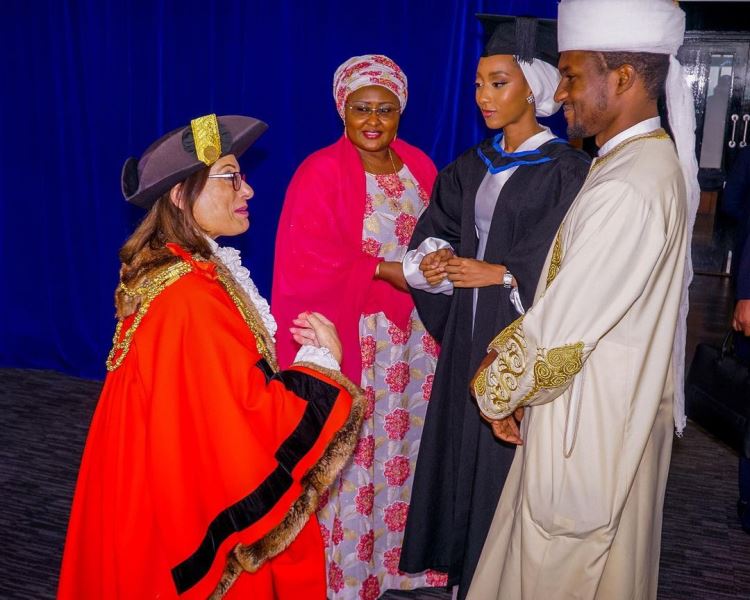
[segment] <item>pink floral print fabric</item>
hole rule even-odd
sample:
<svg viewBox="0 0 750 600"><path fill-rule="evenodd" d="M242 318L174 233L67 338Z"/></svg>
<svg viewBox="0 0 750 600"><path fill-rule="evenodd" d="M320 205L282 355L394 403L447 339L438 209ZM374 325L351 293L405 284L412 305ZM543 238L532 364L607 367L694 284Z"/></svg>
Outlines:
<svg viewBox="0 0 750 600"><path fill-rule="evenodd" d="M381 313L365 315L360 318L360 341L363 367L361 384L366 396L365 419L352 460L322 499L318 515L327 555L328 598L332 600L374 600L388 589L413 589L418 587L446 585L447 579L444 574L430 571L413 576L400 572L398 566L420 439L439 350L438 344L425 330L415 310L405 331L398 328ZM367 174L367 196L362 246L363 252L389 260L401 260L419 215L430 200L405 166L398 174L377 175Z"/></svg>

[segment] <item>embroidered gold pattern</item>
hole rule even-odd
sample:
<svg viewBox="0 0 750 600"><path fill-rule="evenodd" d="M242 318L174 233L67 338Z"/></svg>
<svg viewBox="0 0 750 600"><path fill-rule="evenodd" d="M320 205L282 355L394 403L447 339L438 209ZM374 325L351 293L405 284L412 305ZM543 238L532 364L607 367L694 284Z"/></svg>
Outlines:
<svg viewBox="0 0 750 600"><path fill-rule="evenodd" d="M191 120L191 127L193 135L196 154L197 158L208 166L212 165L221 155L222 150L218 122L217 118L215 114L211 114Z"/></svg>
<svg viewBox="0 0 750 600"><path fill-rule="evenodd" d="M548 289L552 282L558 274L562 259L562 225L561 225L554 242L552 254L548 271L546 282L546 288Z"/></svg>
<svg viewBox="0 0 750 600"><path fill-rule="evenodd" d="M603 156L594 159L590 172L592 172L605 164L629 145L637 141L648 139L670 139L669 135L662 129L658 129L646 134L635 136L624 141L617 145L609 152Z"/></svg>
<svg viewBox="0 0 750 600"><path fill-rule="evenodd" d="M487 379L487 375L488 367L481 372L474 380L474 387L475 397L479 399L485 396L486 392Z"/></svg>
<svg viewBox="0 0 750 600"><path fill-rule="evenodd" d="M523 317L520 317L503 330L488 346L488 350L494 350L499 354L495 360L477 379L475 383L475 390L477 397L489 395L493 404L500 410L504 410L510 401L512 392L518 389L518 380L527 367L526 352L527 346L523 331Z"/></svg>
<svg viewBox="0 0 750 600"><path fill-rule="evenodd" d="M504 329L490 344L487 350L495 350L498 354L497 358L478 375L474 383L474 390L477 400L489 401L500 413L508 414L517 407L525 406L541 389L553 389L567 384L583 367L583 342L553 348L548 351L542 347L537 350L537 357L532 369L534 378L533 386L519 402L511 402L512 393L519 389L519 381L527 369L527 344L523 330L523 316Z"/></svg>
<svg viewBox="0 0 750 600"><path fill-rule="evenodd" d="M142 299L134 320L121 341L119 341L124 319L118 320L113 339L113 346L106 361L106 367L109 372L113 371L121 365L128 353L135 333L146 314L153 300L165 289L183 276L192 271L191 265L181 260L157 273L147 284L131 290L121 282L119 288L130 296L140 296ZM238 291L230 276L220 273L217 278L237 308L254 337L258 351L263 356L274 371L278 371L278 365L272 347L273 343L254 307L250 307ZM193 256L197 260L204 260L197 256Z"/></svg>
<svg viewBox="0 0 750 600"><path fill-rule="evenodd" d="M131 325L125 333L123 340L119 341L124 319L118 320L113 339L113 346L106 360L107 371L113 371L121 365L129 351L133 336L147 312L151 303L162 291L192 270L190 265L181 261L169 266L159 272L146 284L132 290L120 282L119 288L131 297L140 296L142 300Z"/></svg>
<svg viewBox="0 0 750 600"><path fill-rule="evenodd" d="M564 386L583 368L583 342L578 342L574 344L553 348L547 351L543 348L538 348L537 357L533 368L534 378L534 385L521 401L518 406L524 406L542 389L552 389Z"/></svg>

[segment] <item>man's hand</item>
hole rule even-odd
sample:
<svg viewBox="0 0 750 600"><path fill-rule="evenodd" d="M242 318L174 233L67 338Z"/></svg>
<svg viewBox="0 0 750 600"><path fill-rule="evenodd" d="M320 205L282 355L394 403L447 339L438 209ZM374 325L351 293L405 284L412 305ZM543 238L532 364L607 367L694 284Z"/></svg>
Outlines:
<svg viewBox="0 0 750 600"><path fill-rule="evenodd" d="M520 407L515 410L513 414L503 419L491 419L486 416L480 411L481 418L489 423L495 436L499 439L506 442L517 445L522 445L523 441L520 435L519 425L524 415L524 408ZM476 380L483 371L489 367L499 354L494 350L490 350L483 360L471 381L470 386L471 395L475 396L475 391L474 386Z"/></svg>
<svg viewBox="0 0 750 600"><path fill-rule="evenodd" d="M738 300L733 317L732 326L735 331L741 332L746 336L750 336L750 299Z"/></svg>
<svg viewBox="0 0 750 600"><path fill-rule="evenodd" d="M505 418L496 420L490 419L482 413L482 418L489 423L495 437L503 441L516 445L523 445L523 441L521 437L519 425L524 415L524 408L520 407L515 410L513 414Z"/></svg>
<svg viewBox="0 0 750 600"><path fill-rule="evenodd" d="M428 283L433 286L442 282L447 276L445 271L445 267L450 259L454 256L453 251L447 248L443 248L434 252L427 254L420 263L419 267Z"/></svg>
<svg viewBox="0 0 750 600"><path fill-rule="evenodd" d="M502 284L503 277L507 269L502 265L498 265L479 260L468 258L460 258L456 257L449 260L445 268L448 278L457 288L478 288Z"/></svg>

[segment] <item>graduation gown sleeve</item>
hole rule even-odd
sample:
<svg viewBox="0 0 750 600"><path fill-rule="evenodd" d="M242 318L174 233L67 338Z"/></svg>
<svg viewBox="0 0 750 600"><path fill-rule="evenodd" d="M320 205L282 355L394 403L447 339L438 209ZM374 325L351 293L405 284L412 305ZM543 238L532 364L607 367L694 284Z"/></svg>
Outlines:
<svg viewBox="0 0 750 600"><path fill-rule="evenodd" d="M412 236L409 246L410 250L416 249L427 238L434 237L445 241L451 245L456 255L462 256L462 224L463 196L459 162L458 160L443 169L438 175L433 188L430 203L419 219ZM452 296L444 294L435 294L414 288L410 288L413 299L428 332L441 343L442 341L452 302Z"/></svg>

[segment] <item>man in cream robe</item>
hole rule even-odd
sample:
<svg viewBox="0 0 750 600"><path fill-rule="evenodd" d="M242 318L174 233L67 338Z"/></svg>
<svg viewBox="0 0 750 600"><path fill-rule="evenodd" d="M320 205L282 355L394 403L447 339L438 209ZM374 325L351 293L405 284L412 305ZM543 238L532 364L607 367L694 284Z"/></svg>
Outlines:
<svg viewBox="0 0 750 600"><path fill-rule="evenodd" d="M656 598L663 501L671 453L675 364L683 358L672 349L685 286L686 251L689 246L688 223L695 204L695 158L679 119L671 120L675 143L661 130L653 93L647 94L643 76L628 67L602 69L607 84L596 87L594 62L606 56L587 51L623 52L633 50L674 55L684 32L684 14L670 2L659 0L562 0L559 17L562 82L557 94L568 110L569 134L596 135L601 150L549 253L533 307L492 341L489 354L472 385L480 409L500 438L515 440L514 413L527 406L519 435L523 438L507 479L468 597L476 600L639 599ZM634 42L631 30L618 34L599 23L605 16L621 22L651 23L653 41ZM685 99L685 88L675 89L674 62L670 63L666 95ZM663 44L665 37L674 40L666 52L649 44Z"/></svg>

